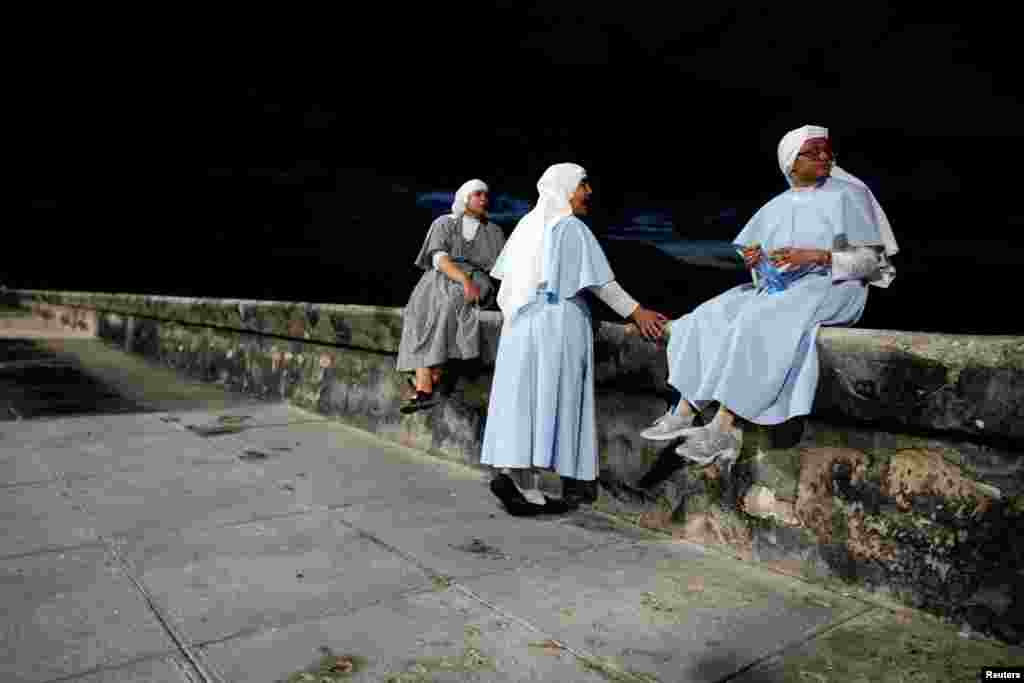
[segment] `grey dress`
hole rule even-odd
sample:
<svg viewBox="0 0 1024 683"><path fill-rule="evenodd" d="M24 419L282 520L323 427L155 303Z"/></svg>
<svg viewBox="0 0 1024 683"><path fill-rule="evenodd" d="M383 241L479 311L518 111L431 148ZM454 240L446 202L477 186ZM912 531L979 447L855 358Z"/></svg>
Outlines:
<svg viewBox="0 0 1024 683"><path fill-rule="evenodd" d="M425 271L414 289L403 312L403 328L396 367L401 372L440 365L451 359L471 359L479 356L479 310L491 304L496 296L497 285L488 274L505 244L503 229L491 222L480 224L473 239L468 241L462 235L462 218L445 215L433 221L415 263ZM433 266L432 257L438 251L445 251L458 267L468 273L481 290L480 304L466 304L462 285L453 281Z"/></svg>

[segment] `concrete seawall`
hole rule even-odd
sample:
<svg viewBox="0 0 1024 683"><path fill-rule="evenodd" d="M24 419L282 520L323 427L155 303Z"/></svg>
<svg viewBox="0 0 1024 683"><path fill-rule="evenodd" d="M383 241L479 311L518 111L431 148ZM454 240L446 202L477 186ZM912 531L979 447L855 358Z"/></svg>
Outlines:
<svg viewBox="0 0 1024 683"><path fill-rule="evenodd" d="M818 337L822 373L812 416L770 429L744 424L744 453L729 477L716 467L682 467L670 444L656 449L637 433L665 410L667 397L665 351L641 339L626 325L594 322L601 481L599 507L685 538L730 546L737 555L811 578L853 582L1017 643L1024 634L1024 548L1019 527L1024 520L1024 337L926 334L861 329L826 329ZM501 318L499 313L483 312L483 358L452 367L450 395L438 408L407 417L397 411L408 385L393 368L402 326L401 309L288 302L198 299L94 293L15 291L7 296L48 324L75 329L196 377L269 400L285 400L434 455L477 466Z"/></svg>

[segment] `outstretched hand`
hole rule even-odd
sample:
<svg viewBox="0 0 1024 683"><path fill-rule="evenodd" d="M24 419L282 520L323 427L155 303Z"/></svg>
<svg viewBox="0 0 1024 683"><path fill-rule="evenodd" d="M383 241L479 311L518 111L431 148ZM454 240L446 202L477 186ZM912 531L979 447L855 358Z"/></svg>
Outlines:
<svg viewBox="0 0 1024 683"><path fill-rule="evenodd" d="M662 335L663 328L668 319L666 316L655 311L638 306L630 317L636 324L643 335L650 340L658 340Z"/></svg>

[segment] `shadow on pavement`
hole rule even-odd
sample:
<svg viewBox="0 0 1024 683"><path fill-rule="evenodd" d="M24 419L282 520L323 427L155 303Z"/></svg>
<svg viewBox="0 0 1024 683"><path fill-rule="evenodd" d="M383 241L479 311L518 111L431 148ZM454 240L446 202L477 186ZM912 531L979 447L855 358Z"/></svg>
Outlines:
<svg viewBox="0 0 1024 683"><path fill-rule="evenodd" d="M0 405L2 409L0 420L12 420L108 413L148 412L145 407L121 395L112 387L86 372L72 359L56 353L40 341L15 339L0 339Z"/></svg>

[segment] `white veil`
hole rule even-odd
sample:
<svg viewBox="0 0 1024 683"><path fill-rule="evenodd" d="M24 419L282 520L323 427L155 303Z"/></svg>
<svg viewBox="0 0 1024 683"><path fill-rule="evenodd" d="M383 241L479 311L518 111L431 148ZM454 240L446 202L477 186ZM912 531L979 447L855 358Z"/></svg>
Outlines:
<svg viewBox="0 0 1024 683"><path fill-rule="evenodd" d="M549 167L540 178L537 185L539 196L536 206L520 220L504 247L491 274L502 281L497 296L497 302L506 320L510 320L519 309L531 300L543 278L543 246L545 233L563 218L572 214L569 198L587 174L578 164L562 163Z"/></svg>

